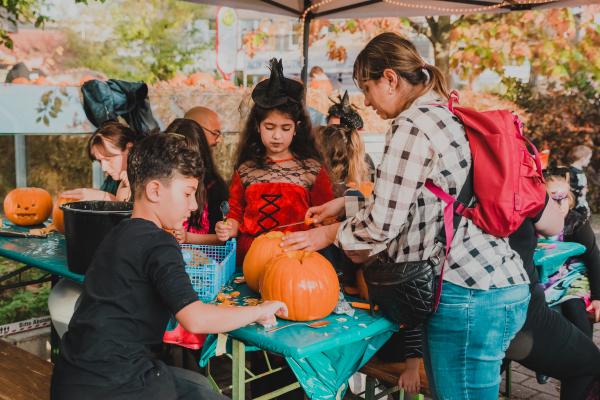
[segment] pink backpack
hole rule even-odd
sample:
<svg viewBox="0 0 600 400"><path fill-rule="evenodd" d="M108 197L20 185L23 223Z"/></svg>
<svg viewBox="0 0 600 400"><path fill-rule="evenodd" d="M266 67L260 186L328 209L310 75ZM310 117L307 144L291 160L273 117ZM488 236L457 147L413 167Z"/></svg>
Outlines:
<svg viewBox="0 0 600 400"><path fill-rule="evenodd" d="M456 92L452 92L448 105L449 110L460 119L464 127L472 154L472 191L477 201L475 207L467 208L428 180L425 186L445 202L454 204L454 212L470 219L484 231L497 237L506 237L518 229L526 218L537 216L543 209L545 205L546 190L538 150L522 133L522 124L517 116L506 110L495 110L480 112L466 107L454 107L454 102L459 100Z"/></svg>

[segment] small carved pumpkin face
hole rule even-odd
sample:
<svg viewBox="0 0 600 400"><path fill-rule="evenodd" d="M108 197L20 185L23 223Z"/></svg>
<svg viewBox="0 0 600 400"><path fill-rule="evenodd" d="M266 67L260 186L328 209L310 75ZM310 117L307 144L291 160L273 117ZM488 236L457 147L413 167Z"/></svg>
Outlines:
<svg viewBox="0 0 600 400"><path fill-rule="evenodd" d="M39 224L43 222L50 216L52 209L52 198L46 190L39 188L17 188L8 193L4 200L3 206L4 208L4 213L8 219L16 225L27 226Z"/></svg>

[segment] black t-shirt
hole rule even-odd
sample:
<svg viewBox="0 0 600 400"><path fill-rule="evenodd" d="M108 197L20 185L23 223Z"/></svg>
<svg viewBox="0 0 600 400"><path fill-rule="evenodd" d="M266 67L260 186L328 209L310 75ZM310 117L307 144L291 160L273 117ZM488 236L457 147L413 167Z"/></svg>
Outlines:
<svg viewBox="0 0 600 400"><path fill-rule="evenodd" d="M179 247L173 236L159 228L148 220L135 218L125 220L118 224L101 243L87 272L81 302L70 323L68 332L63 337L61 349L61 360L56 366L59 384L81 384L106 387L126 387L128 391L134 391L144 386L144 374L155 366L151 348L160 344L170 316L198 299L184 268L184 262Z"/></svg>
<svg viewBox="0 0 600 400"><path fill-rule="evenodd" d="M543 210L534 218L526 218L520 227L514 233L509 236L509 244L513 250L517 252L523 261L523 265L529 277L531 285L537 284L539 280L537 270L534 265L533 257L537 244L537 236L535 226L543 214ZM545 205L547 205L549 197L546 195Z"/></svg>

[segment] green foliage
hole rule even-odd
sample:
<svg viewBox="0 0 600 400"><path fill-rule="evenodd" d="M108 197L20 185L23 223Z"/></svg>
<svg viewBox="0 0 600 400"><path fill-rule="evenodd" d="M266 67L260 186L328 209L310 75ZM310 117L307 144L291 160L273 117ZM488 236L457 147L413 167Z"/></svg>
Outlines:
<svg viewBox="0 0 600 400"><path fill-rule="evenodd" d="M0 292L0 325L23 320L34 317L48 315L47 301L50 288L49 282L43 284L33 285L23 288L11 289ZM11 261L4 258L0 258L0 275L7 273L23 266L22 264ZM23 274L23 279L33 279L40 278L45 273L36 269L31 269ZM16 282L15 278L3 283L4 284Z"/></svg>
<svg viewBox="0 0 600 400"><path fill-rule="evenodd" d="M195 21L203 17L205 7L175 0L146 0L141 7L139 2L122 0L116 0L106 5L106 10L98 15L94 24L111 33L109 40L84 39L72 30L68 35L66 65L72 67L85 67L102 72L113 78L138 81L142 80L150 83L171 78L178 72L193 62L193 57L209 45L198 40L197 30L194 25Z"/></svg>
<svg viewBox="0 0 600 400"><path fill-rule="evenodd" d="M3 19L10 24L16 26L20 23L33 23L36 28L42 27L50 19L42 13L42 9L45 4L45 0L0 0L0 45L4 45L11 50L13 46L13 42L6 30L1 28ZM73 0L78 3L88 4L88 0ZM95 0L103 2L105 0Z"/></svg>

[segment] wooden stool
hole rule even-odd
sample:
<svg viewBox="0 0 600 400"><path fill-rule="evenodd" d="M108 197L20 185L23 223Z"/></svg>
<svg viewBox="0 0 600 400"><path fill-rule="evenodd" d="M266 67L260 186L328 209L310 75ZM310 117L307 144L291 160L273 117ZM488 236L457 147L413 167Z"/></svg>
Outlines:
<svg viewBox="0 0 600 400"><path fill-rule="evenodd" d="M50 398L50 385L53 367L52 364L39 358L34 355L4 341L0 339L0 400L45 400Z"/></svg>
<svg viewBox="0 0 600 400"><path fill-rule="evenodd" d="M397 386L397 381L399 376L406 368L405 362L395 362L387 363L380 360L374 356L370 361L361 368L359 372L363 373L367 376L366 381L366 388L364 395L364 400L373 400L383 398L391 393L400 392L400 398L404 399L404 391ZM422 361L419 368L419 373L421 381L421 392L429 393L428 382ZM378 385L378 381L386 384L389 388L376 395L375 390ZM423 399L423 395L419 394L415 399Z"/></svg>

